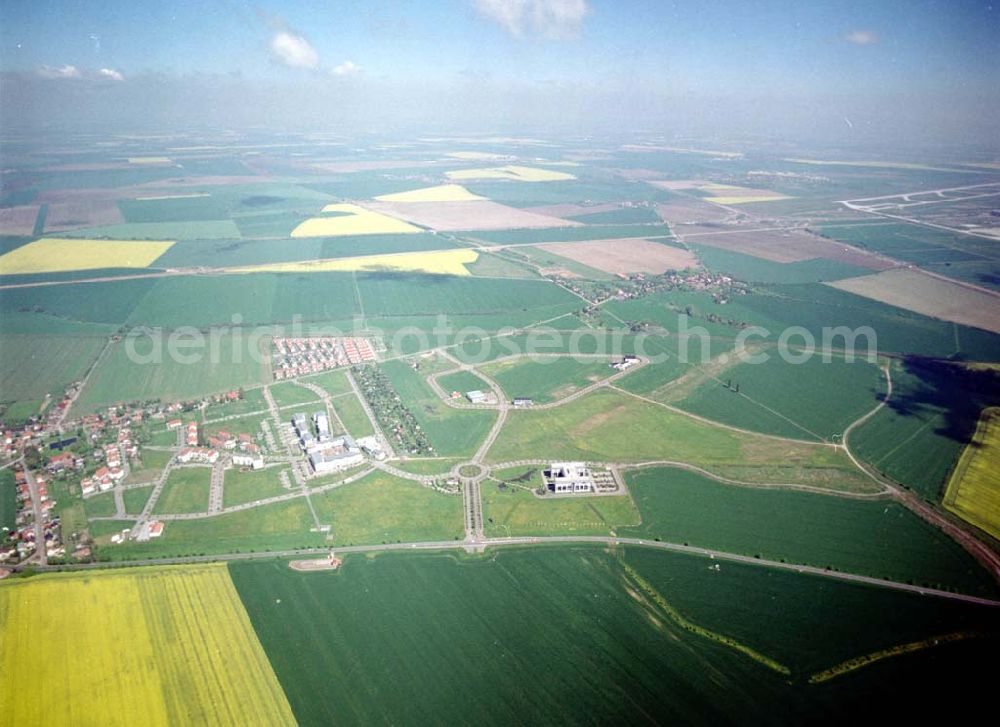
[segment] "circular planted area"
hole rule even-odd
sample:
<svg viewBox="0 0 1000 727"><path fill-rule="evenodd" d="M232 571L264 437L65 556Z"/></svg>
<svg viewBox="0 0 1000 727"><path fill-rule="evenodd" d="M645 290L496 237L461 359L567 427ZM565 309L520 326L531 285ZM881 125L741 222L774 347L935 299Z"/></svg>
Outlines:
<svg viewBox="0 0 1000 727"><path fill-rule="evenodd" d="M464 478L475 478L484 473L484 469L482 466L472 463L467 463L458 467L458 475Z"/></svg>

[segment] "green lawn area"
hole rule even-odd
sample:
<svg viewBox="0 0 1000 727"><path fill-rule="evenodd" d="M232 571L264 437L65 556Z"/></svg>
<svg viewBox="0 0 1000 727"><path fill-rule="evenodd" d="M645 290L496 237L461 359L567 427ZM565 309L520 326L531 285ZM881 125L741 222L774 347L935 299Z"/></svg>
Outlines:
<svg viewBox="0 0 1000 727"><path fill-rule="evenodd" d="M348 433L353 437L357 438L374 434L374 428L357 396L353 395L341 396L331 400L334 409L342 421Z"/></svg>
<svg viewBox="0 0 1000 727"><path fill-rule="evenodd" d="M457 410L447 406L436 396L419 372L415 371L402 361L394 360L379 365L411 412L432 444L436 454L443 456L471 455L486 436L495 418L494 412L482 410L470 411Z"/></svg>
<svg viewBox="0 0 1000 727"><path fill-rule="evenodd" d="M268 385L274 399L279 408L288 406L299 405L319 401L319 397L316 393L309 389L298 385L292 382L281 382Z"/></svg>
<svg viewBox="0 0 1000 727"><path fill-rule="evenodd" d="M113 492L108 492L95 495L83 500L84 510L88 518L114 515L116 511Z"/></svg>
<svg viewBox="0 0 1000 727"><path fill-rule="evenodd" d="M329 394L333 396L348 392L352 390L351 386L344 369L335 369L304 378L308 383L320 386Z"/></svg>
<svg viewBox="0 0 1000 727"><path fill-rule="evenodd" d="M228 507L290 492L281 485L280 471L288 471L287 467L272 467L265 469L243 472L235 468L226 470L224 479L223 506Z"/></svg>
<svg viewBox="0 0 1000 727"><path fill-rule="evenodd" d="M125 490L123 496L126 512L137 515L142 511L152 493L153 486L148 487L144 487Z"/></svg>
<svg viewBox="0 0 1000 727"><path fill-rule="evenodd" d="M98 540L98 559L115 561L201 554L213 554L313 547L322 547L325 543L324 534L309 532L314 525L308 506L301 497L290 501L208 518L167 522L162 537L145 543L130 542L119 546L107 544L107 539ZM203 510L207 507L207 496Z"/></svg>
<svg viewBox="0 0 1000 727"><path fill-rule="evenodd" d="M169 513L184 513L203 512L207 511L210 490L211 468L206 466L186 466L172 469L167 478L166 484L153 510L154 514Z"/></svg>
<svg viewBox="0 0 1000 727"><path fill-rule="evenodd" d="M953 540L895 502L854 500L818 494L784 491L770 491L730 486L684 470L663 468L627 472L626 479L642 516L642 526L620 530L621 535L658 538L667 541L872 576L934 587L944 587L982 595L995 595L998 590L986 571Z"/></svg>
<svg viewBox="0 0 1000 727"><path fill-rule="evenodd" d="M532 535L606 535L619 530L622 526L640 524L639 512L629 496L594 496L578 497L549 494L539 497L531 491L543 485L540 468L522 467L492 473L494 478L508 482L502 490L498 482L486 480L481 485L484 524L487 536L494 537Z"/></svg>
<svg viewBox="0 0 1000 727"><path fill-rule="evenodd" d="M267 405L262 388L244 390L244 398L234 401L217 404L211 404L203 410L204 418L209 419L240 415L267 410Z"/></svg>
<svg viewBox="0 0 1000 727"><path fill-rule="evenodd" d="M719 428L613 390L598 390L565 405L549 410L516 410L509 413L508 420L487 456L488 461L498 463L529 459L559 459L609 462L682 461L760 481L795 481L851 490L872 489L872 483L861 477L845 455L831 447L779 440Z"/></svg>
<svg viewBox="0 0 1000 727"><path fill-rule="evenodd" d="M13 472L8 469L0 470L0 531L4 529L11 530L14 528L16 520L17 496L14 476ZM0 542L6 537L6 532L0 532Z"/></svg>
<svg viewBox="0 0 1000 727"><path fill-rule="evenodd" d="M540 404L564 398L578 390L617 372L609 366L610 360L579 359L571 357L538 357L536 361L527 356L500 360L482 367L482 371L498 382L510 399L517 397L528 397Z"/></svg>
<svg viewBox="0 0 1000 727"><path fill-rule="evenodd" d="M449 394L456 391L462 394L475 390L488 391L488 386L485 381L469 371L457 371L457 372L440 376L437 380L438 384Z"/></svg>
<svg viewBox="0 0 1000 727"><path fill-rule="evenodd" d="M168 464L174 453L170 451L142 448L140 452L141 467L133 467L131 471L130 477L136 481L147 481L156 477ZM176 432L170 432L171 436L176 440Z"/></svg>
<svg viewBox="0 0 1000 727"><path fill-rule="evenodd" d="M399 461L392 463L395 467L404 471L416 474L427 475L442 475L449 474L452 467L457 463L464 461L465 458L444 458L440 459L424 458L417 458Z"/></svg>
<svg viewBox="0 0 1000 727"><path fill-rule="evenodd" d="M462 497L443 494L409 481L380 472L373 472L361 480L311 497L321 522L332 524L331 534L336 545L364 544L432 540L450 540L461 537L463 530Z"/></svg>
<svg viewBox="0 0 1000 727"><path fill-rule="evenodd" d="M74 410L78 412L92 411L108 404L138 400L160 399L168 401L189 399L204 395L221 393L266 380L269 375L259 356L251 352L248 336L244 335L234 342L230 334L219 334L217 357L211 349L211 336L203 336L203 347L178 349L184 356L170 356L168 350L169 334L164 333L162 355L158 355L149 337L140 337L131 349L138 357L130 356L129 339L113 345L93 373Z"/></svg>

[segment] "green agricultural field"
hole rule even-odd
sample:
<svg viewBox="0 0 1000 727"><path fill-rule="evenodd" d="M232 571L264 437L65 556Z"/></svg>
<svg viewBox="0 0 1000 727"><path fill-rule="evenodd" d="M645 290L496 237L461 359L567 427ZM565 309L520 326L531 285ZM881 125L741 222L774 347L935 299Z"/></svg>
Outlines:
<svg viewBox="0 0 1000 727"><path fill-rule="evenodd" d="M126 512L135 515L139 514L143 510L152 492L153 486L130 489L123 491L123 498Z"/></svg>
<svg viewBox="0 0 1000 727"><path fill-rule="evenodd" d="M492 480L484 481L481 485L484 524L487 536L492 537L535 535L607 535L619 532L622 526L639 525L639 512L629 496L561 496L550 494L538 497L531 491L543 486L540 469L521 467L491 473Z"/></svg>
<svg viewBox="0 0 1000 727"><path fill-rule="evenodd" d="M221 220L228 217L230 211L224 200L212 195L199 196L163 195L163 199L142 199L120 200L118 204L126 223L172 223L180 221L198 221Z"/></svg>
<svg viewBox="0 0 1000 727"><path fill-rule="evenodd" d="M178 356L170 356L170 334L155 331L152 336L142 336L113 344L94 371L80 396L75 411L86 412L112 403L158 399L166 401L181 400L225 392L265 381L270 377L269 366L249 347L254 344L249 336L227 334L182 337L176 349Z"/></svg>
<svg viewBox="0 0 1000 727"><path fill-rule="evenodd" d="M467 371L459 371L438 377L437 382L447 393L459 392L463 393L475 390L487 390L488 386L485 381L471 372ZM422 371L422 374L427 373Z"/></svg>
<svg viewBox="0 0 1000 727"><path fill-rule="evenodd" d="M312 390L298 385L292 382L271 383L269 387L271 394L279 408L297 405L302 405L312 403L319 402L319 396Z"/></svg>
<svg viewBox="0 0 1000 727"><path fill-rule="evenodd" d="M280 474L283 471L290 474L287 467L271 467L254 471L244 471L234 468L226 471L224 476L223 507L229 507L291 492L282 485ZM294 482L289 475L288 482Z"/></svg>
<svg viewBox="0 0 1000 727"><path fill-rule="evenodd" d="M237 239L241 237L240 230L232 220L225 219L205 220L134 223L122 223L76 229L67 232L55 233L53 237L96 239L173 240L196 239Z"/></svg>
<svg viewBox="0 0 1000 727"><path fill-rule="evenodd" d="M805 676L863 654L958 631L991 633L997 631L992 609L833 580L735 563L718 563L702 558L660 553L649 549L627 547L624 559L673 606L703 627L733 637L788 665L800 684ZM848 692L861 681L882 682L910 659L918 669L936 671L931 665L940 657L930 650L871 666L823 686L810 686L813 691L836 687L839 682ZM986 638L979 642L988 646L993 640Z"/></svg>
<svg viewBox="0 0 1000 727"><path fill-rule="evenodd" d="M387 542L431 541L459 539L463 534L462 498L457 495L442 494L408 480L404 480L381 472L374 472L356 482L342 486L311 498L320 521L331 526L332 543L337 545L372 544Z"/></svg>
<svg viewBox="0 0 1000 727"><path fill-rule="evenodd" d="M1000 401L1000 375L989 369L967 369L952 365L910 359L892 362L893 393L888 405L852 433L850 443L855 454L878 470L936 503L940 499L949 474L964 448L973 437L981 410Z"/></svg>
<svg viewBox="0 0 1000 727"><path fill-rule="evenodd" d="M18 401L7 404L3 404L0 410L0 418L6 425L17 425L25 422L30 418L40 413L43 401Z"/></svg>
<svg viewBox="0 0 1000 727"><path fill-rule="evenodd" d="M165 486L153 510L154 514L206 512L208 508L211 472L211 468L206 466L191 466L173 468L167 478Z"/></svg>
<svg viewBox="0 0 1000 727"><path fill-rule="evenodd" d="M36 287L0 289L0 321L5 323L9 317L15 327L10 332L65 333L72 334L90 332L96 335L115 331L107 325L95 326L87 324L122 324L141 300L147 295L156 281L149 279L117 280L96 284L75 283Z"/></svg>
<svg viewBox="0 0 1000 727"><path fill-rule="evenodd" d="M482 367L482 371L498 382L510 400L516 397L528 397L540 404L562 399L587 386L616 373L610 366L610 359L598 359L566 357L524 357L500 360Z"/></svg>
<svg viewBox="0 0 1000 727"><path fill-rule="evenodd" d="M463 723L471 712L481 724L540 723L769 723L775 721L775 705L780 703L781 721L807 723L847 717L865 704L874 689L914 689L912 668L897 674L891 661L822 686L807 685L808 674L856 654L845 650L850 643L864 652L939 633L945 612L964 628L988 628L988 614L967 606L938 609L918 598L748 567L710 574L707 559L624 550L624 560L596 548L561 548L504 551L474 561L446 554L406 554L374 557L349 556L339 573L297 573L282 562L232 563L229 571L300 725L429 722ZM948 683L975 673L972 665L961 666L962 651L946 659L913 655L898 662L932 666L933 677L947 676ZM867 606L880 612L875 625L852 639L848 621L838 619L837 605L863 615ZM735 647L763 650L792 676L768 668ZM652 587L669 611L644 592L626 566ZM737 603L736 623L719 622L720 609ZM586 689L552 689L553 673L567 683L587 684ZM786 608L796 615L779 623ZM916 683L930 687L930 673ZM754 630L767 623L765 634Z"/></svg>
<svg viewBox="0 0 1000 727"><path fill-rule="evenodd" d="M986 571L952 539L898 504L887 500L862 501L819 494L734 487L687 471L667 468L630 471L625 477L642 516L642 526L622 529L618 534L652 538L765 558L983 595L995 595L997 588Z"/></svg>
<svg viewBox="0 0 1000 727"><path fill-rule="evenodd" d="M732 431L710 425L648 402L638 400L616 391L598 390L565 405L549 410L513 410L486 458L491 462L509 462L530 458L616 462L673 460L702 465L709 469L758 481L795 481L854 491L872 489L872 483L861 477L845 455L831 447L772 439Z"/></svg>
<svg viewBox="0 0 1000 727"><path fill-rule="evenodd" d="M842 262L820 258L788 263L781 263L707 245L692 244L691 249L708 269L718 272L729 274L740 280L753 283L773 283L794 284L815 283L872 274L876 271Z"/></svg>
<svg viewBox="0 0 1000 727"><path fill-rule="evenodd" d="M495 412L483 410L464 411L448 407L437 397L423 378L403 361L395 360L381 364L381 368L416 419L433 447L435 454L442 456L470 455L474 452L487 434L495 419Z"/></svg>
<svg viewBox="0 0 1000 727"><path fill-rule="evenodd" d="M566 217L566 219L571 219L591 225L602 224L614 225L639 223L644 224L651 224L660 223L661 219L654 209L650 207L624 207L609 211L588 213Z"/></svg>
<svg viewBox="0 0 1000 727"><path fill-rule="evenodd" d="M824 225L817 230L823 236L882 253L898 259L917 264L972 261L996 263L994 248L988 240L913 224L899 223L882 224Z"/></svg>
<svg viewBox="0 0 1000 727"><path fill-rule="evenodd" d="M120 545L109 545L109 535L117 530L111 527L103 537L97 539L96 554L99 560L116 561L204 554L212 554L319 547L325 543L323 534L309 531L315 526L309 508L302 497L290 501L207 518L173 521L168 522L161 537L146 543L131 542ZM207 507L207 491L202 511Z"/></svg>
<svg viewBox="0 0 1000 727"><path fill-rule="evenodd" d="M93 337L5 334L3 344L0 348L0 402L27 401L36 402L50 394L60 397L67 384L82 379L107 342L106 338Z"/></svg>
<svg viewBox="0 0 1000 727"><path fill-rule="evenodd" d="M677 402L670 388L663 390L664 401L676 401L679 408L713 420L753 431L801 439L830 440L840 436L849 424L875 407L885 392L885 384L877 366L860 360L849 363L838 357L825 362L817 355L797 364L786 362L775 348L762 352L768 358L760 363L743 363L713 373L689 391L679 381L677 388L684 396Z"/></svg>
<svg viewBox="0 0 1000 727"><path fill-rule="evenodd" d="M193 326L202 328L210 326L253 325L272 323L290 323L298 317L303 322L323 320L343 320L360 311L353 275L348 273L250 273L213 276L204 275L164 278L154 281L140 281L155 283L138 305L134 305L129 318L129 324L168 327Z"/></svg>
<svg viewBox="0 0 1000 727"><path fill-rule="evenodd" d="M535 320L543 320L581 307L579 298L548 281L493 279L431 275L412 275L371 273L357 275L357 286L366 316L409 316L443 314L490 314L531 310Z"/></svg>
<svg viewBox="0 0 1000 727"><path fill-rule="evenodd" d="M506 256L481 252L475 263L465 265L467 270L474 276L511 278L537 278L537 273L525 266L511 260Z"/></svg>

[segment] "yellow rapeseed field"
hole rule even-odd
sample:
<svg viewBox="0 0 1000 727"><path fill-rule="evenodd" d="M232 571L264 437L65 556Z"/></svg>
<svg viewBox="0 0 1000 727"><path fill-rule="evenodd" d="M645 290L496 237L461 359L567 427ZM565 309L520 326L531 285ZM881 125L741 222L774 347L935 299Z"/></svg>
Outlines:
<svg viewBox="0 0 1000 727"><path fill-rule="evenodd" d="M421 229L389 216L374 212L352 204L331 204L323 208L323 213L343 213L336 216L310 218L296 227L291 234L293 238L402 233L418 233Z"/></svg>
<svg viewBox="0 0 1000 727"><path fill-rule="evenodd" d="M972 524L991 534L994 538L1000 538L1000 481L996 475L1000 470L1000 408L992 407L983 411L972 442L965 449L949 481L944 498L945 507Z"/></svg>
<svg viewBox="0 0 1000 727"><path fill-rule="evenodd" d="M539 168L510 165L499 167L461 170L447 172L446 176L451 179L456 180L483 179L506 179L530 182L561 181L577 179L574 175L568 173Z"/></svg>
<svg viewBox="0 0 1000 727"><path fill-rule="evenodd" d="M17 274L55 272L107 268L144 268L150 265L173 245L174 241L142 241L42 238L0 256L0 274Z"/></svg>
<svg viewBox="0 0 1000 727"><path fill-rule="evenodd" d="M471 274L465 266L478 260L478 252L471 249L455 249L438 251L403 253L295 262L269 264L228 269L232 273L269 272L318 272L341 271L349 272L372 271L412 272L464 276Z"/></svg>
<svg viewBox="0 0 1000 727"><path fill-rule="evenodd" d="M40 725L170 725L191 724L248 725L252 724L295 725L291 708L255 634L224 565L139 568L120 571L50 574L0 584L0 713L7 724Z"/></svg>
<svg viewBox="0 0 1000 727"><path fill-rule="evenodd" d="M480 201L486 198L473 194L461 185L453 184L447 184L417 189L405 192L382 195L374 198L381 201L396 202L445 202L468 201Z"/></svg>

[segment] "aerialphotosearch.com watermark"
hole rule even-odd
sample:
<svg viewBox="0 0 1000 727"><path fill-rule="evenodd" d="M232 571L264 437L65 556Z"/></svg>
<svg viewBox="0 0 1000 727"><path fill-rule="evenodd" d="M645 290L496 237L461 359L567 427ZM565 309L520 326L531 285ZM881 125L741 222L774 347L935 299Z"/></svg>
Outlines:
<svg viewBox="0 0 1000 727"><path fill-rule="evenodd" d="M678 314L675 327L668 330L634 332L623 329L586 329L563 330L546 326L490 331L477 326L453 327L446 316L440 314L430 329L416 326L382 329L370 321L354 320L346 329L319 324L307 325L299 315L288 325L245 326L241 315L233 315L230 325L201 329L190 325L167 329L139 325L123 335L123 348L130 363L152 366L169 362L184 365L262 363L274 361L271 338L304 339L315 337L348 339L363 338L384 343L385 358L397 358L443 349L460 358L463 363L475 365L502 358L523 357L539 363L549 363L565 357L589 360L604 356L611 358L633 355L652 365L674 360L682 364L698 365L710 361L721 346L728 350L715 356L716 361L763 364L775 356L794 366L818 359L823 362L863 360L874 364L877 360L877 334L872 327L825 326L816 333L804 326L789 326L777 332L756 324L732 330L732 335L692 324L688 315Z"/></svg>

